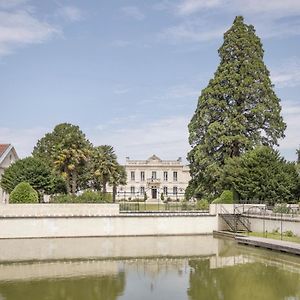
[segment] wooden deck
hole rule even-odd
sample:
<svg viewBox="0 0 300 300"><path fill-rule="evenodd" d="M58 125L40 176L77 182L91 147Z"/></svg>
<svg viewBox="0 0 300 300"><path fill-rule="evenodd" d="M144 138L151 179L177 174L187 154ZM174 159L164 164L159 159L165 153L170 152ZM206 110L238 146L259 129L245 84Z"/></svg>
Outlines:
<svg viewBox="0 0 300 300"><path fill-rule="evenodd" d="M237 233L226 231L214 231L213 236L218 238L219 237L226 238L235 239L237 243L251 246L264 248L288 253L293 254L300 255L300 243L296 243L292 242L278 240L267 238L247 236L241 233Z"/></svg>
<svg viewBox="0 0 300 300"><path fill-rule="evenodd" d="M273 250L290 253L293 254L300 255L300 244L298 243L291 242L278 240L267 238L258 237L242 236L236 236L235 239L239 244L249 245L257 247L260 247Z"/></svg>

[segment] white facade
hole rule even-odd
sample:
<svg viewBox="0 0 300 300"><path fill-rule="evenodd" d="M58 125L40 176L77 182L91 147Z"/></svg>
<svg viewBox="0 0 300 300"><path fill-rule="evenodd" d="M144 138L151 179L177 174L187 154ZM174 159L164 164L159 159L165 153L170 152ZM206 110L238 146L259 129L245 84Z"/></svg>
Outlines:
<svg viewBox="0 0 300 300"><path fill-rule="evenodd" d="M125 199L129 200L140 199L144 199L144 195L147 194L147 201L153 201L155 202L160 201L162 193L164 196L164 200L168 199L174 201L183 199L186 188L190 179L189 168L182 164L181 158L174 160L162 160L155 155L146 160L132 160L128 158L126 160L125 168L127 175L127 185L118 187L117 196L117 200Z"/></svg>
<svg viewBox="0 0 300 300"><path fill-rule="evenodd" d="M13 146L9 144L0 144L0 181L2 176L6 168L7 168L13 163L17 160L18 160L18 156ZM8 203L9 197L9 195L3 191L1 187L0 188L0 203Z"/></svg>

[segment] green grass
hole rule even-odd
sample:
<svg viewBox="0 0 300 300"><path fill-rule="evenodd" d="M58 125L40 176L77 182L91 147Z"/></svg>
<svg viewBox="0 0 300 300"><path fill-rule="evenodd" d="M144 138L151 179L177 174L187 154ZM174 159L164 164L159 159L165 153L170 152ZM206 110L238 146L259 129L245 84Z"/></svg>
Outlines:
<svg viewBox="0 0 300 300"><path fill-rule="evenodd" d="M260 237L268 238L272 239L281 240L281 236L280 233L270 233L268 232L264 234L264 233L255 232L251 232L250 231L249 236ZM284 234L282 236L282 240L292 242L300 243L300 238L299 236L295 236L291 237Z"/></svg>

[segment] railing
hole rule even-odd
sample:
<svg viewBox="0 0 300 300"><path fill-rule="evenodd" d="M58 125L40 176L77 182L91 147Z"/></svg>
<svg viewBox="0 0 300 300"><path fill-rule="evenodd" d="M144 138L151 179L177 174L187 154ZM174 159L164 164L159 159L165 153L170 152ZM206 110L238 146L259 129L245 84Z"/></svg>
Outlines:
<svg viewBox="0 0 300 300"><path fill-rule="evenodd" d="M151 213L160 212L160 213L167 212L165 213L172 212L198 212L209 213L209 210L199 209L196 204L197 203L154 203L138 202L134 203L126 202L121 202L120 205L120 212L129 213L137 213L141 212L146 213Z"/></svg>
<svg viewBox="0 0 300 300"><path fill-rule="evenodd" d="M250 221L242 215L242 213L239 206L234 206L234 208L233 213L230 213L222 204L220 207L221 211L220 215L221 217L233 232L235 232L243 230L250 231Z"/></svg>
<svg viewBox="0 0 300 300"><path fill-rule="evenodd" d="M148 178L147 181L148 184L160 184L161 182L161 180L157 178Z"/></svg>

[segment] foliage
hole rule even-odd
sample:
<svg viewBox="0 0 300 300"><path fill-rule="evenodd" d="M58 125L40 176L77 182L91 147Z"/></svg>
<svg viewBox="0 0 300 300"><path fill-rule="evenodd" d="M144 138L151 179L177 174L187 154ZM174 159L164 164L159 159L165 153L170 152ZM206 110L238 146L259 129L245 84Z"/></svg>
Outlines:
<svg viewBox="0 0 300 300"><path fill-rule="evenodd" d="M53 169L65 179L67 192L74 194L79 190L82 180L87 181L84 177L86 173L86 168L91 149L91 143L87 140L85 136L78 126L66 123L63 123L56 126L52 132L48 133L41 139L37 143L33 151L33 156L40 159L46 163L49 167Z"/></svg>
<svg viewBox="0 0 300 300"><path fill-rule="evenodd" d="M16 186L10 194L10 197L9 202L12 203L36 203L40 202L37 200L39 199L37 191L27 182L21 182Z"/></svg>
<svg viewBox="0 0 300 300"><path fill-rule="evenodd" d="M164 194L162 192L160 196L161 201L164 201Z"/></svg>
<svg viewBox="0 0 300 300"><path fill-rule="evenodd" d="M65 191L65 183L62 177L55 175L47 165L42 161L36 158L29 157L24 159L19 160L14 163L6 169L1 179L1 187L9 193L21 182L27 182L36 190L41 194L45 193L47 194L51 194Z"/></svg>
<svg viewBox="0 0 300 300"><path fill-rule="evenodd" d="M290 237L294 237L295 236L293 232L290 230L286 231L284 233L285 236Z"/></svg>
<svg viewBox="0 0 300 300"><path fill-rule="evenodd" d="M290 213L290 209L287 205L287 203L282 203L275 205L275 206L273 210L274 213L283 213L287 214Z"/></svg>
<svg viewBox="0 0 300 300"><path fill-rule="evenodd" d="M216 204L231 204L235 201L232 200L234 199L233 192L229 190L224 190L220 196L220 197L217 198L211 203Z"/></svg>
<svg viewBox="0 0 300 300"><path fill-rule="evenodd" d="M214 75L206 88L202 90L195 113L189 125L189 139L192 149L188 155L192 179L190 185L195 194L202 196L217 196L223 188L220 179L223 174L223 168L226 158L239 156L246 151L260 144L272 146L278 144L278 139L284 137L285 124L282 119L280 101L273 90L273 86L270 79L270 75L263 61L264 53L260 39L256 36L254 26L245 24L242 17L236 17L232 26L224 35L224 42L219 51L221 61Z"/></svg>
<svg viewBox="0 0 300 300"><path fill-rule="evenodd" d="M101 145L103 146L94 147L92 152L91 163L91 180L92 188L96 190L103 191L105 194L107 189L107 184L112 184L116 191L116 186L121 185L126 185L126 173L124 167L118 164L116 155L114 151L112 146L106 145ZM114 197L115 199L115 192Z"/></svg>
<svg viewBox="0 0 300 300"><path fill-rule="evenodd" d="M57 195L52 197L51 202L56 203L105 203L112 202L112 195L108 193L105 194L88 190L77 196L75 195Z"/></svg>
<svg viewBox="0 0 300 300"><path fill-rule="evenodd" d="M209 210L209 203L207 199L200 199L202 200L198 200L196 206L197 209L200 210Z"/></svg>
<svg viewBox="0 0 300 300"><path fill-rule="evenodd" d="M299 185L300 187L299 175L296 170L294 163L286 162L280 155L278 151L266 146L261 146L247 152L240 157L232 158L227 160L224 168L223 183L229 187L232 187L239 195L242 200L247 200L247 202L258 202L273 205L278 202L285 202L289 203L295 201L299 196Z"/></svg>

